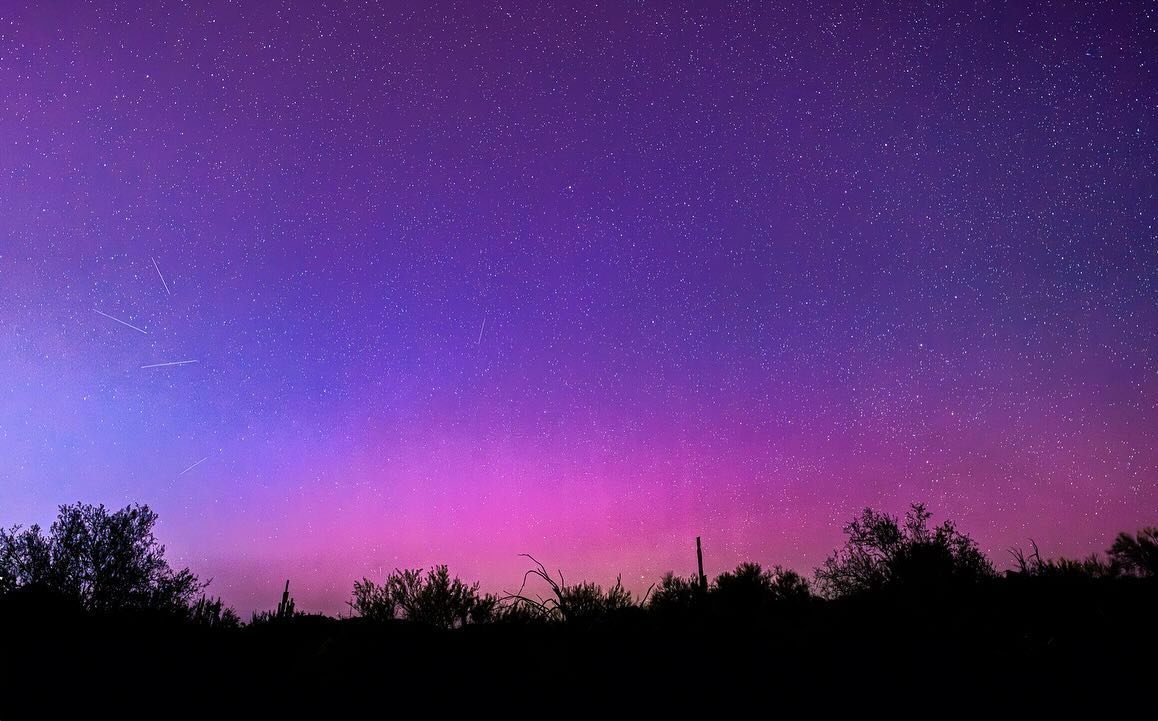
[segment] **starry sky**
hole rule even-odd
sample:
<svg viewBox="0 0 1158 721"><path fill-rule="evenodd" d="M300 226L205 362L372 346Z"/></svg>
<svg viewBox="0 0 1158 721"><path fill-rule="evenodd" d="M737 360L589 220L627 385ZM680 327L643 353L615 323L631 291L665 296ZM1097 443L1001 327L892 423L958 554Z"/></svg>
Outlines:
<svg viewBox="0 0 1158 721"><path fill-rule="evenodd" d="M744 559L811 571L841 540L840 526L867 504L896 514L916 500L955 520L1005 569L1008 548L1035 539L1047 556L1105 550L1115 533L1158 521L1158 450L1155 11L1142 2L753 3L749 2L148 2L6 2L0 30L0 525L52 522L58 503L150 504L161 516L157 531L174 563L189 566L242 613L274 606L288 577L301 609L340 612L357 577L438 563L494 592L517 587L529 552L567 576L643 589L667 570L692 573L699 534L711 576Z"/></svg>

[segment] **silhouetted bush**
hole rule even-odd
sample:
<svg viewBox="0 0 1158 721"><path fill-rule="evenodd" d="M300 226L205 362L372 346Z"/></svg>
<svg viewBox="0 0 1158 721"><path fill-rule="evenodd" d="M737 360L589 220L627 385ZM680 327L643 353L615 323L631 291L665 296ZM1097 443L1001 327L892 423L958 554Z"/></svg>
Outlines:
<svg viewBox="0 0 1158 721"><path fill-rule="evenodd" d="M1118 566L1125 574L1143 577L1158 577L1158 528L1143 528L1134 537L1124 531L1118 535L1108 552L1112 562Z"/></svg>
<svg viewBox="0 0 1158 721"><path fill-rule="evenodd" d="M802 606L813 599L808 581L795 572L778 566L766 571L757 563L742 563L733 572L724 572L718 576L709 592L714 607L727 613L749 615L768 611L777 605Z"/></svg>
<svg viewBox="0 0 1158 721"><path fill-rule="evenodd" d="M656 612L669 615L687 614L699 607L703 595L695 578L688 578L677 576L672 572L667 572L651 595L648 604L648 608Z"/></svg>
<svg viewBox="0 0 1158 721"><path fill-rule="evenodd" d="M592 582L584 582L568 585L561 585L557 590L558 610L564 620L574 622L588 622L613 613L619 612L636 605L630 593L622 587L621 578L617 577L615 585L604 591L600 585Z"/></svg>
<svg viewBox="0 0 1158 721"><path fill-rule="evenodd" d="M1080 580L1085 579L1110 578L1120 574L1120 569L1116 564L1106 563L1093 554L1083 560L1076 560L1063 558L1046 560L1042 558L1035 542L1031 541L1032 551L1028 556L1020 549L1013 549L1011 553L1017 567L1006 574L1025 577L1042 578L1046 577L1062 579Z"/></svg>
<svg viewBox="0 0 1158 721"><path fill-rule="evenodd" d="M378 622L390 621L397 619L397 605L390 590L389 581L380 585L366 577L359 581L355 581L353 591L353 600L347 603L355 613L364 618Z"/></svg>
<svg viewBox="0 0 1158 721"><path fill-rule="evenodd" d="M524 576L523 586L517 594L511 594L504 599L511 607L523 607L519 613L536 616L545 621L561 621L571 623L588 623L641 607L642 603L635 600L630 592L622 586L621 577L617 577L616 584L605 591L597 584L589 582L568 585L560 571L557 583L541 563L528 554L522 554L536 564L536 568L528 570ZM552 596L545 599L532 599L524 594L527 579L534 576L548 583Z"/></svg>
<svg viewBox="0 0 1158 721"><path fill-rule="evenodd" d="M978 582L996 577L993 567L971 538L959 532L950 520L931 530L927 524L931 515L922 504L913 504L907 513L903 527L895 517L866 508L861 515L843 528L848 537L844 547L833 553L815 573L819 588L828 598L886 590L907 590L939 588Z"/></svg>
<svg viewBox="0 0 1158 721"><path fill-rule="evenodd" d="M241 620L232 608L225 606L221 598L210 598L203 596L190 607L188 620L194 625L213 629L232 628L237 628L241 626Z"/></svg>
<svg viewBox="0 0 1158 721"><path fill-rule="evenodd" d="M536 605L531 603L524 603L507 599L497 604L494 610L493 617L493 623L514 626L538 626L546 624L552 620L549 615Z"/></svg>
<svg viewBox="0 0 1158 721"><path fill-rule="evenodd" d="M479 583L468 586L456 577L451 578L446 565L439 565L425 573L420 570L396 570L380 585L366 578L354 584L353 600L349 604L360 616L377 621L404 619L420 624L443 629L457 628L472 623L487 623L494 619L498 599L489 595L479 595Z"/></svg>

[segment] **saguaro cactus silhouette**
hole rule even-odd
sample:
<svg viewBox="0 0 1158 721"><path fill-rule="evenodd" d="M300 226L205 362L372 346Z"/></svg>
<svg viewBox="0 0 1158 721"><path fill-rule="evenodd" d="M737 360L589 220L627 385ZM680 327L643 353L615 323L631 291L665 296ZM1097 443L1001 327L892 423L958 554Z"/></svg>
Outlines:
<svg viewBox="0 0 1158 721"><path fill-rule="evenodd" d="M707 588L707 579L704 572L703 561L703 557L700 537L696 537L697 560L698 566L698 576L697 580L699 585L700 592L706 592Z"/></svg>
<svg viewBox="0 0 1158 721"><path fill-rule="evenodd" d="M294 613L295 603L289 594L289 580L287 579L283 593L282 599L278 605L276 616L278 618L288 618L292 617Z"/></svg>

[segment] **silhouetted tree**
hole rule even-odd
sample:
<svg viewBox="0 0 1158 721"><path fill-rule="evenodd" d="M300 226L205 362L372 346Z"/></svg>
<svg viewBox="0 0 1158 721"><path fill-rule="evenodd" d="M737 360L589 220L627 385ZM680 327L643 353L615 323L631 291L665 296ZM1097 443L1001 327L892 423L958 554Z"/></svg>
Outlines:
<svg viewBox="0 0 1158 721"><path fill-rule="evenodd" d="M354 584L354 598L348 605L361 616L380 621L401 618L436 628L449 629L473 623L485 623L493 620L498 600L492 595L479 595L479 583L468 586L456 577L451 578L447 566L439 565L425 573L420 570L396 570L380 585L366 578Z"/></svg>
<svg viewBox="0 0 1158 721"><path fill-rule="evenodd" d="M188 568L174 571L164 559L164 549L152 532L158 516L147 506L129 506L111 513L104 507L78 503L62 507L46 538L36 525L22 532L19 527L0 533L0 590L37 583L76 599L88 610L147 609L186 614L194 598L205 586Z"/></svg>
<svg viewBox="0 0 1158 721"><path fill-rule="evenodd" d="M36 585L48 585L52 567L49 540L42 535L40 526L35 525L22 530L20 526L15 526L9 530L0 529L0 595L21 588Z"/></svg>
<svg viewBox="0 0 1158 721"><path fill-rule="evenodd" d="M843 528L848 538L844 547L835 551L815 573L819 587L826 596L835 597L887 589L942 587L948 585L973 583L996 576L992 566L970 537L958 531L950 520L931 530L927 524L931 515L922 504L913 504L907 512L903 527L897 518L866 508L861 515Z"/></svg>
<svg viewBox="0 0 1158 721"><path fill-rule="evenodd" d="M1112 562L1118 566L1125 574L1146 577L1158 577L1158 528L1143 528L1134 537L1124 531L1118 535L1108 552Z"/></svg>

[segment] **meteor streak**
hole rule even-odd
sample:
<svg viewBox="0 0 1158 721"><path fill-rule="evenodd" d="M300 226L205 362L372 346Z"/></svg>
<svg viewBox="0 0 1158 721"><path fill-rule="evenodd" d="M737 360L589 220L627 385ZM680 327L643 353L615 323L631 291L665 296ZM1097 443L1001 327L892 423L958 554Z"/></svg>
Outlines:
<svg viewBox="0 0 1158 721"><path fill-rule="evenodd" d="M163 276L155 259L151 257L150 260L152 261L158 275L167 293L167 294L171 296L171 292Z"/></svg>
<svg viewBox="0 0 1158 721"><path fill-rule="evenodd" d="M93 311L105 317L139 332L147 335L148 333L144 330L131 324L114 317L94 308Z"/></svg>
<svg viewBox="0 0 1158 721"><path fill-rule="evenodd" d="M172 366L178 366L188 364L197 363L197 360L186 360L182 361L169 362L145 365L141 366L142 369Z"/></svg>
<svg viewBox="0 0 1158 721"><path fill-rule="evenodd" d="M204 457L177 474L179 476L183 475L197 466L204 462L209 457Z"/></svg>

